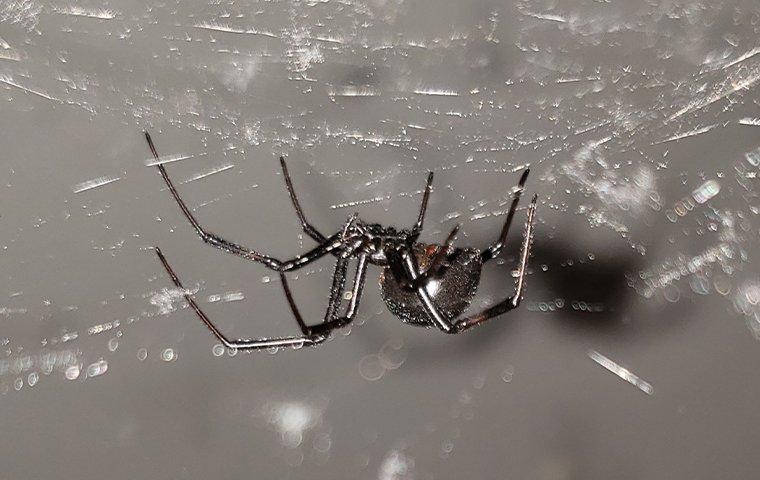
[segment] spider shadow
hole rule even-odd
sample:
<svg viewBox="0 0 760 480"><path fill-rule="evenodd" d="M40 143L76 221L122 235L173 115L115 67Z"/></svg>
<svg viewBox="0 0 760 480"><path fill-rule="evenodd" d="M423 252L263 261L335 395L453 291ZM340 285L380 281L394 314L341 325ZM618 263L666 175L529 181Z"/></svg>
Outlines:
<svg viewBox="0 0 760 480"><path fill-rule="evenodd" d="M568 246L564 238L560 241L546 238L537 238L534 243L533 252L525 297L520 307L462 335L446 336L431 328L428 336L443 336L432 342L411 340L409 347L422 362L448 362L454 355L458 358L477 358L476 352L485 352L493 348L510 348L511 342L520 341L518 333L523 327L522 318L549 317L555 326L571 335L585 338L612 337L628 340L661 334L666 329L677 328L689 315L680 315L668 322L648 322L644 313L634 314L639 301L636 292L628 286L627 274L638 271L642 266L641 256L626 248L613 248L590 259L587 252ZM520 239L514 239L505 247L508 252L518 252ZM554 310L543 311L537 307L542 304L554 304ZM483 307L476 301L468 311L472 313ZM555 299L561 299L561 308L556 307ZM391 327L374 327L386 330ZM666 310L660 317L668 316ZM383 336L379 330L376 335Z"/></svg>
<svg viewBox="0 0 760 480"><path fill-rule="evenodd" d="M558 327L572 334L588 338L613 336L619 339L632 340L653 335L658 335L683 323L689 316L683 314L684 305L679 305L679 315L669 315L666 307L656 318L671 318L666 322L650 322L652 312L642 306L641 300L635 290L629 286L628 276L641 270L644 266L643 257L631 249L623 246L597 252L593 256L563 240L557 240L558 236L541 244L533 261L533 268L536 280L540 280L544 302L530 302L531 309L543 314L546 306Z"/></svg>

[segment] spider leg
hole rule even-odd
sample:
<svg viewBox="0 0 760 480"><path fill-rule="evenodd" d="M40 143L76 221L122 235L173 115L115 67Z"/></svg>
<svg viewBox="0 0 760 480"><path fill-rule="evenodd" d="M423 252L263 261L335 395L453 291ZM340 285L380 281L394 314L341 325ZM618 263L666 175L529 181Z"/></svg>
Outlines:
<svg viewBox="0 0 760 480"><path fill-rule="evenodd" d="M495 243L490 246L481 253L482 262L484 263L498 256L505 245L507 235L509 230L522 193L529 174L530 170L526 169L521 176L517 186L517 190L514 196L509 210L498 239Z"/></svg>
<svg viewBox="0 0 760 480"><path fill-rule="evenodd" d="M427 177L425 191L424 190L422 201L418 218L412 231L418 233L422 230L428 202L429 197L431 192L434 174L433 171L429 172Z"/></svg>
<svg viewBox="0 0 760 480"><path fill-rule="evenodd" d="M341 316L335 315L342 297L348 258L340 258L336 264L328 306L323 323L312 326L307 326L293 299L285 276L281 273L281 278L292 313L305 333L326 339L332 330L348 325L355 317L365 284L368 261L366 255L359 255L351 293L351 298L345 314Z"/></svg>
<svg viewBox="0 0 760 480"><path fill-rule="evenodd" d="M281 166L287 189L292 203L303 229L306 234L316 241L320 243L324 242L327 239L314 227L308 223L295 193L290 175L289 174L285 159L281 155L280 160Z"/></svg>
<svg viewBox="0 0 760 480"><path fill-rule="evenodd" d="M193 227L200 238L206 243L227 252L244 258L248 260L259 262L271 269L280 272L288 271L302 267L342 246L343 242L339 233L323 240L321 244L314 249L292 259L283 261L236 244L207 231L201 226L179 195L164 166L160 162L157 166L162 177L179 207L186 218ZM160 158L149 134L145 132L146 139L157 162Z"/></svg>
<svg viewBox="0 0 760 480"><path fill-rule="evenodd" d="M446 333L456 333L455 327L449 319L439 312L427 290L427 284L422 284L415 291L418 298L423 305L428 315L435 325L441 330ZM412 284L416 282L420 276L416 260L412 252L405 251L400 254L400 258L393 258L389 259L392 266L395 262L398 266L394 268L401 268Z"/></svg>
<svg viewBox="0 0 760 480"><path fill-rule="evenodd" d="M411 288L416 289L428 281L432 277L437 276L441 270L443 261L447 258L449 250L457 233L462 225L458 223L452 230L445 241L443 245L439 247L435 255L428 266L425 271L420 274L411 284Z"/></svg>
<svg viewBox="0 0 760 480"><path fill-rule="evenodd" d="M525 284L525 279L530 251L533 239L533 233L537 195L534 195L528 210L527 218L518 269L518 275L515 284L515 291L514 295L476 314L464 318L455 322L456 334L465 331L492 318L500 315L519 306L521 301Z"/></svg>
<svg viewBox="0 0 760 480"><path fill-rule="evenodd" d="M445 333L460 333L472 327L517 307L522 299L528 260L533 237L533 228L537 196L534 196L529 208L519 265L514 295L477 314L466 317L453 323L438 310L426 289L426 285L421 285L416 291L417 296L434 324ZM401 258L403 267L405 272L413 282L420 276L414 257L408 252L404 252Z"/></svg>
<svg viewBox="0 0 760 480"><path fill-rule="evenodd" d="M294 336L254 339L255 340L233 339L228 339L214 324L199 307L191 295L185 291L183 295L185 299L196 314L206 326L225 347L232 349L249 350L262 349L274 347L297 347L317 344L323 342L327 337L317 334L312 334L303 328L302 322L298 322L302 327L303 336ZM169 264L159 248L155 247L155 251L168 274L176 287L185 290L180 280ZM288 300L292 306L292 298L286 284L283 284L285 289L285 293Z"/></svg>
<svg viewBox="0 0 760 480"><path fill-rule="evenodd" d="M408 291L414 291L431 279L439 275L444 267L443 262L447 257L451 245L462 224L458 224L452 230L445 241L443 245L439 247L425 271L420 273L417 268L416 259L410 260L414 267L414 271L418 273L414 280L409 279L413 277L405 270L403 255L395 254L391 255L388 265L395 280L400 287Z"/></svg>

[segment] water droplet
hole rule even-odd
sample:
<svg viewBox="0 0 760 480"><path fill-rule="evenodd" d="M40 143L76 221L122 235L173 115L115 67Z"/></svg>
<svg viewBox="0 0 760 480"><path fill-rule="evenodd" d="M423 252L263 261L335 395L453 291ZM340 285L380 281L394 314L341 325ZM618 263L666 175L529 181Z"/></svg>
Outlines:
<svg viewBox="0 0 760 480"><path fill-rule="evenodd" d="M380 359L379 355L371 354L362 358L359 364L359 373L365 380L374 381L381 379L386 371Z"/></svg>
<svg viewBox="0 0 760 480"><path fill-rule="evenodd" d="M137 352L137 356L138 360L143 361L147 358L148 354L148 352L146 348L139 348Z"/></svg>
<svg viewBox="0 0 760 480"><path fill-rule="evenodd" d="M65 377L69 380L74 380L78 378L80 374L80 367L77 365L73 365L68 367L65 371Z"/></svg>
<svg viewBox="0 0 760 480"><path fill-rule="evenodd" d="M303 435L301 431L293 430L289 430L281 433L282 443L287 447L292 448L296 448L301 444L303 439Z"/></svg>
<svg viewBox="0 0 760 480"><path fill-rule="evenodd" d="M705 295L709 293L710 289L710 284L709 280L705 277L701 275L696 275L691 277L689 281L691 287L694 292L701 295Z"/></svg>
<svg viewBox="0 0 760 480"><path fill-rule="evenodd" d="M216 357L222 356L223 355L225 351L225 347L221 344L215 344L212 349L212 354Z"/></svg>
<svg viewBox="0 0 760 480"><path fill-rule="evenodd" d="M319 452L323 453L327 453L331 448L331 439L329 434L324 433L316 436L313 443L314 449Z"/></svg>
<svg viewBox="0 0 760 480"><path fill-rule="evenodd" d="M716 292L724 296L729 294L732 287L730 279L726 276L722 275L716 275L713 281L713 286Z"/></svg>
<svg viewBox="0 0 760 480"><path fill-rule="evenodd" d="M693 197L699 204L703 204L712 198L720 192L720 185L717 181L713 180L709 180L692 192Z"/></svg>
<svg viewBox="0 0 760 480"><path fill-rule="evenodd" d="M680 298L680 291L677 286L671 285L664 290L663 294L665 298L668 302L673 303L677 302Z"/></svg>
<svg viewBox="0 0 760 480"><path fill-rule="evenodd" d="M453 451L454 445L454 444L451 440L447 440L442 443L442 450L445 454L449 454Z"/></svg>
<svg viewBox="0 0 760 480"><path fill-rule="evenodd" d="M87 377L94 377L99 376L103 374L107 371L108 367L107 363L104 359L100 359L100 360L91 364L87 368Z"/></svg>
<svg viewBox="0 0 760 480"><path fill-rule="evenodd" d="M27 382L30 387L34 386L38 381L39 379L39 375L35 372L33 372L28 375Z"/></svg>
<svg viewBox="0 0 760 480"><path fill-rule="evenodd" d="M399 368L405 361L407 357L407 352L405 348L403 339L402 338L387 340L380 350L379 357L382 366L386 369L393 370Z"/></svg>
<svg viewBox="0 0 760 480"><path fill-rule="evenodd" d="M483 388L485 384L486 376L485 374L478 374L473 381L473 388L479 390Z"/></svg>
<svg viewBox="0 0 760 480"><path fill-rule="evenodd" d="M111 338L108 343L108 347L109 351L113 352L117 350L119 343L117 338Z"/></svg>
<svg viewBox="0 0 760 480"><path fill-rule="evenodd" d="M514 368L512 365L508 365L503 371L501 377L504 382L508 383L512 382L514 374Z"/></svg>
<svg viewBox="0 0 760 480"><path fill-rule="evenodd" d="M171 348L166 348L161 352L161 356L162 360L166 362L170 362L174 360L176 360L176 352Z"/></svg>
<svg viewBox="0 0 760 480"><path fill-rule="evenodd" d="M285 454L287 464L292 467L300 466L303 462L304 458L303 452L299 450L292 450Z"/></svg>

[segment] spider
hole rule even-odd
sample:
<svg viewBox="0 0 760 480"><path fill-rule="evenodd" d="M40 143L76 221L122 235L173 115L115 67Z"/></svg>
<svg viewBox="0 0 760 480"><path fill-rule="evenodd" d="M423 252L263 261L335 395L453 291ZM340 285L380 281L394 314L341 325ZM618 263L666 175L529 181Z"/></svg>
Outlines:
<svg viewBox="0 0 760 480"><path fill-rule="evenodd" d="M517 307L521 301L532 240L537 195L534 195L527 212L527 216L513 295L479 313L459 318L469 305L479 284L482 266L501 253L529 172L528 168L523 172L497 241L482 251L475 248L453 248L453 241L461 225L454 227L442 245L418 242L432 186L433 172L429 172L417 220L412 229L399 229L364 222L354 213L339 232L326 237L307 221L294 190L285 159L279 157L287 191L304 232L318 243L316 247L292 259L283 261L231 242L206 230L196 219L179 195L159 157L150 135L144 132L162 178L186 219L205 243L248 260L258 262L279 273L285 297L303 335L254 339L230 339L222 333L200 308L187 291L159 248L155 246L155 251L175 286L185 292L184 297L197 316L226 348L238 350L248 350L315 345L324 342L333 330L349 325L356 316L369 263L383 268L379 281L383 300L390 311L405 323L417 326L436 327L447 334L458 334ZM307 325L294 301L285 273L301 268L327 255L333 255L336 259L324 322L314 325ZM349 261L357 259L351 290L345 291ZM349 302L342 315L339 310L344 299Z"/></svg>

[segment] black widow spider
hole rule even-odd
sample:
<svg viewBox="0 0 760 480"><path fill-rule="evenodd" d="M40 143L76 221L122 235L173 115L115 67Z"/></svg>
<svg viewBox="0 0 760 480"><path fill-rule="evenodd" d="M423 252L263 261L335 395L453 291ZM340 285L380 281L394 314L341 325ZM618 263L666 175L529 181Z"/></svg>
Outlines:
<svg viewBox="0 0 760 480"><path fill-rule="evenodd" d="M436 328L448 334L460 333L517 307L521 301L532 240L537 194L528 208L514 295L476 314L457 319L469 305L479 284L482 265L500 254L530 170L523 171L498 240L483 251L473 248L453 248L452 244L460 225L455 226L442 245L419 243L417 239L421 233L434 173L429 172L418 217L413 229L398 229L363 222L354 213L340 231L327 238L307 222L295 193L284 158L280 160L287 190L304 232L320 245L290 260L282 261L228 241L206 230L200 225L181 198L162 164L149 134L145 132L146 139L165 183L184 215L204 242L232 254L260 263L279 273L285 296L303 335L249 340L240 339L230 340L215 326L186 291L183 296L208 329L229 349L251 350L278 347L296 347L319 344L326 340L332 330L348 325L355 317L365 281L368 263L383 267L380 279L381 294L389 310L407 324ZM285 273L302 267L330 253L337 258L324 323L310 326L305 323L293 299ZM177 288L186 290L158 247L154 250ZM349 261L354 258L358 259L351 292L344 292ZM350 301L343 316L338 312L343 298Z"/></svg>

